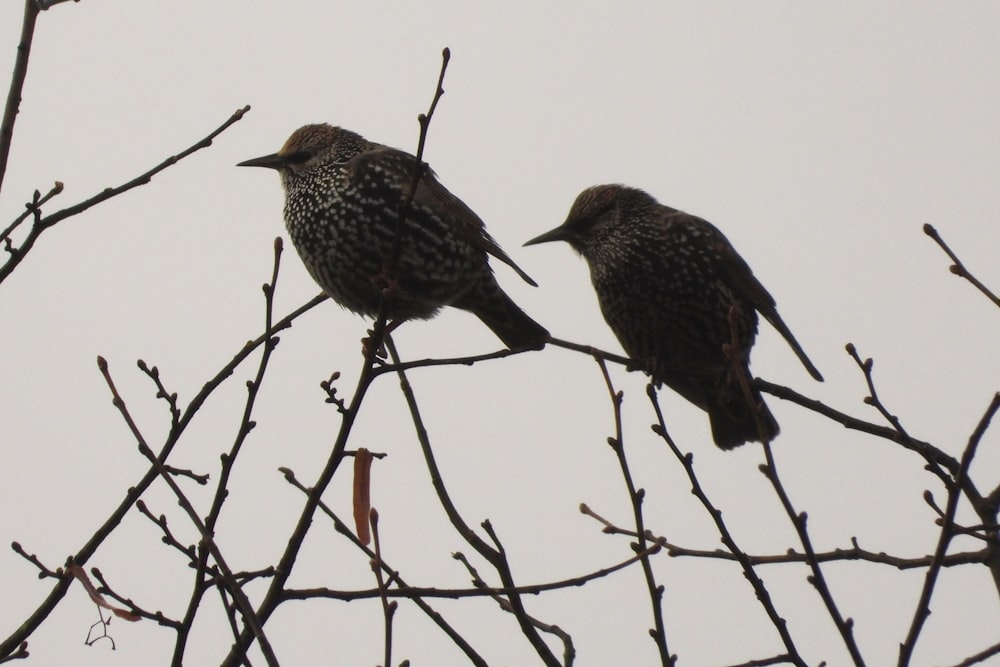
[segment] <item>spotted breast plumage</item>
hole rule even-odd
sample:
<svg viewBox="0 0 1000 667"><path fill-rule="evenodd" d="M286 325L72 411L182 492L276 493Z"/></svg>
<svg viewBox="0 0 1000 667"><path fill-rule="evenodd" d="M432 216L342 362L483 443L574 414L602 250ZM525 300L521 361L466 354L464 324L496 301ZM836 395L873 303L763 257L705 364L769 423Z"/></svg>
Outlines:
<svg viewBox="0 0 1000 667"><path fill-rule="evenodd" d="M731 312L737 316L735 327L743 374L748 377L749 352L757 334L758 312L782 334L814 379L823 380L777 312L775 301L723 234L707 221L661 204L644 191L620 185L601 185L586 189L577 197L564 224L524 244L565 240L586 259L604 317L631 359L643 365L657 384L664 383L708 413L715 443L726 450L747 442L776 436L780 428L757 390L752 390L752 404L746 400L723 346L732 341ZM760 427L753 411L759 409Z"/></svg>
<svg viewBox="0 0 1000 667"><path fill-rule="evenodd" d="M488 255L508 265L529 284L536 285L491 238L479 216L442 185L426 164L409 207L403 212L417 166L416 158L408 153L366 140L355 132L325 124L313 124L297 129L277 153L243 162L239 165L267 167L278 170L286 195L284 214L287 230L308 272L331 298L349 310L373 318L385 298L386 313L394 325L406 320L431 318L445 305L473 312L511 349L543 347L549 332L523 312L498 285L488 261Z"/></svg>

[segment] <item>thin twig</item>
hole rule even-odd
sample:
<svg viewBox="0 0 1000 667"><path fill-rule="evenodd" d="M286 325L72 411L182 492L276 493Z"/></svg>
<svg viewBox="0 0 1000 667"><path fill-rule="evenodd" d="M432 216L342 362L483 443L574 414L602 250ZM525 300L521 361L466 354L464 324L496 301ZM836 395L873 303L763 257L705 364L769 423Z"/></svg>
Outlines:
<svg viewBox="0 0 1000 667"><path fill-rule="evenodd" d="M38 579L49 578L54 578L59 579L65 576L63 570L54 570L44 565L36 554L26 552L19 542L15 541L10 544L13 551L33 565L39 570Z"/></svg>
<svg viewBox="0 0 1000 667"><path fill-rule="evenodd" d="M282 238L278 237L274 240L271 280L262 286L264 297L264 338L261 355L254 378L247 382L247 395L242 416L235 440L229 451L223 455L220 473L211 507L205 520L206 530L213 535L225 501L229 494L229 482L235 462L244 442L255 425L252 414L270 359L279 339L275 335L273 318L274 296L280 269L283 246ZM195 571L194 583L182 624L175 641L172 664L178 667L183 664L188 639L199 607L209 584L206 577L209 573L209 551L202 544L194 561Z"/></svg>
<svg viewBox="0 0 1000 667"><path fill-rule="evenodd" d="M489 595L499 606L503 611L513 614L517 614L509 599L503 597L497 588L489 586L482 578L477 570L461 552L456 552L452 556L464 565L470 575L474 585L483 592ZM556 636L563 642L564 666L569 667L575 663L576 651L571 636L556 625L544 622L530 615L526 615L526 619L534 628ZM484 527L494 540L498 549L503 550L492 531L488 521L484 523Z"/></svg>
<svg viewBox="0 0 1000 667"><path fill-rule="evenodd" d="M26 659L30 656L30 652L28 650L28 641L23 641L14 651L8 655L0 656L0 664L6 663L15 660Z"/></svg>
<svg viewBox="0 0 1000 667"><path fill-rule="evenodd" d="M502 587L491 587L486 590L479 588L448 588L411 586L403 582L395 571L397 587L383 592L377 588L354 590L338 590L325 587L286 589L286 599L304 600L315 598L322 598L348 601L377 598L384 594L388 597L407 599L419 604L423 598L460 599L500 595L537 595L551 591L578 588L597 580L626 569L640 562L642 558L660 551L662 547L655 543L648 546L646 551L638 553L622 562L581 575L538 584L520 584L512 588ZM343 532L338 525L337 532Z"/></svg>
<svg viewBox="0 0 1000 667"><path fill-rule="evenodd" d="M501 550L490 546L471 529L459 513L448 493L436 462L426 429L419 411L413 390L404 371L398 369L397 374L399 378L401 390L407 403L430 476L439 500L453 526L468 543L495 568L504 587L512 590L516 588L508 561ZM532 645L544 663L550 667L559 667L559 662L538 634L525 609L520 596L515 594L508 596L512 611L522 632ZM401 362L391 336L387 335L384 340L393 363L398 366Z"/></svg>
<svg viewBox="0 0 1000 667"><path fill-rule="evenodd" d="M859 561L887 565L900 570L927 568L933 560L933 555L911 558L896 556L882 552L874 552L860 547L857 539L851 537L851 548L837 548L824 552L814 552L813 556L819 562L846 561ZM720 549L711 550L690 548L672 543L663 536L655 536L647 529L646 539L654 541L661 546L669 556L738 561L738 558L728 551ZM752 564L757 565L799 563L807 562L807 556L791 547L779 554L767 555L746 554ZM988 553L986 549L958 553L947 555L942 563L943 567L985 563ZM636 537L636 531L617 526L598 514L585 504L581 504L580 512L595 519L603 526L602 532L609 534L620 534Z"/></svg>
<svg viewBox="0 0 1000 667"><path fill-rule="evenodd" d="M427 136L432 118L439 102L444 93L443 83L450 59L450 51L447 47L442 50L442 61L434 94L427 112L418 115L419 131L417 149L415 154L414 171L408 192L401 205L397 214L392 247L386 267L387 272L390 277L394 277L394 272L401 256L403 244L403 229L421 181L427 170L427 166L423 161L423 157ZM377 346L381 344L381 337L375 340L375 334L381 330L377 322L373 332L372 344ZM387 306L384 292L379 314L381 319Z"/></svg>
<svg viewBox="0 0 1000 667"><path fill-rule="evenodd" d="M910 436L902 425L898 417L889 411L880 398L875 387L873 375L874 360L870 357L862 360L855 346L849 342L844 348L862 371L870 394L863 399L865 403L874 407L900 436L905 440L911 440Z"/></svg>
<svg viewBox="0 0 1000 667"><path fill-rule="evenodd" d="M642 507L645 493L644 489L636 489L624 450L621 408L624 393L615 390L605 362L602 358L594 356L600 369L612 403L615 427L615 436L607 440L616 455L626 486L632 508L637 542L634 546L636 553L648 552ZM671 655L668 647L662 605L664 587L657 584L648 554L640 560L652 609L654 626L649 633L657 647L661 664L665 667L672 667L677 661L677 655Z"/></svg>
<svg viewBox="0 0 1000 667"><path fill-rule="evenodd" d="M769 382L760 378L755 378L752 383L755 388L782 399L787 400L822 415L847 428L879 437L896 443L909 450L919 454L935 467L939 466L948 470L953 477L959 467L959 461L930 443L916 438L905 438L896 430L851 416L819 401L805 396L790 388ZM986 502L970 479L966 479L961 481L963 490L974 506L980 507Z"/></svg>
<svg viewBox="0 0 1000 667"><path fill-rule="evenodd" d="M176 427L172 428L158 456L159 460L166 462L182 434L205 402L219 386L229 378L240 364L270 336L291 326L296 319L327 299L326 295L318 295L290 313L276 323L272 331L246 343L218 373L208 380L187 406ZM127 512L158 476L158 471L149 468L135 484L130 487L121 502L85 543L71 558L74 563L83 566L120 523ZM0 643L0 656L7 655L16 650L49 616L68 591L72 578L62 577L46 597L15 631Z"/></svg>
<svg viewBox="0 0 1000 667"><path fill-rule="evenodd" d="M580 352L588 356L608 361L624 366L630 371L642 370L641 366L634 361L626 357L599 349L592 346L580 344L556 338L550 338L549 344L576 352Z"/></svg>
<svg viewBox="0 0 1000 667"><path fill-rule="evenodd" d="M955 263L949 268L952 273L967 280L996 305L1000 308L1000 298L988 288L966 268L964 264L944 241L933 226L929 224L925 224L923 228L924 233L933 239L949 257Z"/></svg>
<svg viewBox="0 0 1000 667"><path fill-rule="evenodd" d="M107 362L100 356L97 363L113 398L113 404L119 411L133 436L137 441L140 452L149 461L160 477L170 488L184 511L201 536L201 546L206 547L218 567L227 589L232 596L243 617L244 622L253 632L268 665L276 667L278 662L273 650L264 632L263 626L242 589L236 581L213 536L202 521L198 513L172 476L148 445L117 389L110 374Z"/></svg>
<svg viewBox="0 0 1000 667"><path fill-rule="evenodd" d="M43 217L38 217L18 247L8 247L8 259L0 268L0 284L8 277L26 256L43 233L58 223L107 200L135 188L149 183L154 176L195 152L211 146L214 138L241 119L251 108L247 105L233 113L225 122L205 137L186 149L165 159L157 165L127 182L115 187L109 187L81 202Z"/></svg>
<svg viewBox="0 0 1000 667"><path fill-rule="evenodd" d="M808 516L806 512L797 512L794 507L788 494L779 478L770 440L764 439L762 444L767 464L760 466L760 470L771 483L799 537L806 563L812 573L808 580L818 592L828 612L835 624L856 667L862 667L866 664L853 634L853 618L844 618L841 614L821 568L807 528Z"/></svg>
<svg viewBox="0 0 1000 667"><path fill-rule="evenodd" d="M797 512L779 477L767 427L764 422L764 404L758 405L750 384L744 352L740 346L740 327L742 319L739 307L734 305L729 308L728 316L731 338L729 345L722 348L730 363L731 377L735 377L744 399L751 408L766 462L758 468L770 482L797 534L812 575L807 579L817 591L837 629L856 667L865 667L865 663L853 634L853 619L842 616L817 559L807 527L808 516L806 512ZM896 419L895 424L900 432L904 434Z"/></svg>
<svg viewBox="0 0 1000 667"><path fill-rule="evenodd" d="M687 474L692 492L699 500L712 518L720 535L722 542L740 564L745 577L751 585L755 594L778 633L780 638L788 653L788 661L799 667L806 667L806 663L801 657L787 628L787 622L777 611L767 588L756 572L750 558L736 543L722 517L722 513L711 501L703 489L694 470L693 457L691 453L683 454L667 432L663 415L657 399L656 388L651 382L647 387L647 393L658 421L653 426L653 431L664 440Z"/></svg>
<svg viewBox="0 0 1000 667"><path fill-rule="evenodd" d="M180 624L178 621L168 618L161 611L150 612L140 607L131 599L123 596L114 591L108 583L103 574L97 567L91 569L91 575L101 584L98 592L111 598L127 607L129 612L136 615L156 622L162 626L171 628L176 630Z"/></svg>
<svg viewBox="0 0 1000 667"><path fill-rule="evenodd" d="M371 566L376 578L383 615L384 637L384 653L383 664L387 666L392 664L392 651L393 621L397 607L397 602L389 600L387 593L388 585L383 574L383 566L380 536L378 526L378 520L379 516L377 511L373 506L369 513L369 520L374 542L374 557L371 561Z"/></svg>
<svg viewBox="0 0 1000 667"><path fill-rule="evenodd" d="M275 574L263 599L255 612L261 623L266 623L285 597L284 587L293 570L323 493L329 485L345 456L345 449L357 417L372 380L373 361L378 348L373 344L366 352L355 391L350 404L344 412L340 428L326 463L312 487L286 546L275 569ZM223 661L223 665L233 667L241 662L255 636L250 627L245 627L234 647Z"/></svg>
<svg viewBox="0 0 1000 667"><path fill-rule="evenodd" d="M25 5L21 32L17 49L17 53L0 128L0 190L2 190L2 185L8 162L9 153L12 141L15 122L19 109L26 76L36 21L39 9L33 0L25 0Z"/></svg>
<svg viewBox="0 0 1000 667"><path fill-rule="evenodd" d="M424 599L424 590L409 586L402 578L398 571L394 569L359 539L345 523L321 500L318 508L333 521L335 530L348 538L354 545L365 553L372 562L378 562L384 572L388 573L396 585L395 589L374 589L366 591L355 599L385 596L392 597L401 597L409 599L445 632L448 636L465 654L473 665L480 667L486 667L487 663L459 633L433 608ZM328 597L341 599L336 592L325 589L285 589L285 599L307 599L313 597ZM294 474L290 469L282 468L280 470L288 482L305 495L310 491L296 479Z"/></svg>
<svg viewBox="0 0 1000 667"><path fill-rule="evenodd" d="M727 666L728 667L767 667L771 665L785 664L792 662L792 657L786 654L780 654L782 655L773 656L768 658L751 660Z"/></svg>
<svg viewBox="0 0 1000 667"><path fill-rule="evenodd" d="M37 190L34 191L31 202L25 204L25 211L15 218L0 234L0 243L2 243L6 252L10 253L14 252L11 235L28 217L32 217L37 220L41 215L41 207L63 191L64 186L62 182L56 181L51 189L44 196Z"/></svg>
<svg viewBox="0 0 1000 667"><path fill-rule="evenodd" d="M968 657L955 665L953 667L972 667L995 655L1000 655L1000 642Z"/></svg>
<svg viewBox="0 0 1000 667"><path fill-rule="evenodd" d="M959 500L961 496L961 480L967 477L969 469L983 435L989 426L992 419L1000 408L1000 393L996 393L969 439L962 456L961 463L954 482L949 489L945 515L941 522L941 529L933 560L926 573L924 583L906 639L900 646L898 666L903 667L909 665L915 646L926 620L930 614L930 602L942 563L953 535L953 526Z"/></svg>
<svg viewBox="0 0 1000 667"><path fill-rule="evenodd" d="M161 541L165 544L172 547L186 556L193 567L196 563L196 548L192 545L184 545L177 540L169 529L167 520L165 515L154 516L142 499L138 499L135 504L137 510L146 517L160 529L163 534Z"/></svg>

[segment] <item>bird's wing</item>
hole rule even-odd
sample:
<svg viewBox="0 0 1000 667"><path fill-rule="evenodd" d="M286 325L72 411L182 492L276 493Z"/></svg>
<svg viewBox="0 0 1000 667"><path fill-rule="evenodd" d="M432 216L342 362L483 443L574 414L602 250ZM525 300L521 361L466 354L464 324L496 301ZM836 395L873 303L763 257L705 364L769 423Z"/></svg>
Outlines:
<svg viewBox="0 0 1000 667"><path fill-rule="evenodd" d="M710 255L716 259L717 269L724 282L730 286L741 296L750 302L757 310L785 339L812 377L818 381L823 381L822 375L808 357L777 311L775 299L755 276L746 261L739 255L725 236L709 222L697 218L699 225L709 235L708 243L712 251ZM689 216L681 212L680 215Z"/></svg>
<svg viewBox="0 0 1000 667"><path fill-rule="evenodd" d="M484 222L472 209L440 183L428 165L424 164L424 170L413 198L414 205L437 212L470 244L510 266L520 277L533 286L538 284L516 264L486 231ZM353 178L361 176L366 170L376 168L392 172L392 178L406 185L402 192L407 194L415 174L416 158L404 151L387 147L380 147L356 156L349 161L348 167Z"/></svg>

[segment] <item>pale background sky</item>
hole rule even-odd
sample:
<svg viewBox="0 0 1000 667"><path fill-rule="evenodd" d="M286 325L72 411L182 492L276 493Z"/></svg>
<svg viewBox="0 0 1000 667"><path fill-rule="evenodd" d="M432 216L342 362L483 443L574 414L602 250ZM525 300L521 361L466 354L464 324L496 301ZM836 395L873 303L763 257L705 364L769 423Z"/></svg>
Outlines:
<svg viewBox="0 0 1000 667"><path fill-rule="evenodd" d="M843 350L848 340L875 359L880 393L910 432L957 456L1000 382L997 311L972 287L947 273L948 259L920 230L930 221L985 283L999 289L997 187L1000 182L1000 6L992 2L653 2L361 3L119 2L84 0L41 14L0 208L4 226L35 190L66 182L51 212L135 175L202 137L245 103L253 110L215 143L142 187L52 229L0 290L1 410L5 464L0 469L0 544L17 540L53 568L81 546L145 468L95 366L102 353L151 443L160 443L169 421L134 360L157 364L167 385L184 403L263 326L262 284L270 275L273 238L283 234L280 185L275 174L234 168L236 162L277 150L294 128L311 121L344 125L376 141L413 151L445 46L454 54L425 155L447 186L484 217L493 236L542 287L533 289L500 264L496 274L511 296L558 337L619 351L600 315L584 263L565 246L519 247L522 242L560 223L579 190L599 182L626 182L720 226L778 300L779 310L828 381L814 384L778 335L765 324L753 357L753 372L874 422L862 377ZM575 509L581 501L625 526L630 513L620 473L605 440L614 431L610 405L596 365L583 355L554 348L472 367L427 369L411 374L448 487L471 525L489 517L505 541L521 585L580 575L629 557L626 538L605 536ZM339 422L317 385L337 368L345 395L354 387L366 321L326 303L282 335L255 416L259 424L239 462L218 539L235 569L256 569L278 558L303 499L275 470L287 465L309 484L325 461ZM780 472L798 509L808 511L816 548L848 547L851 535L872 550L913 557L932 552L938 533L921 493L945 494L915 456L769 397L783 432L775 444ZM385 376L369 395L352 444L390 453L374 470L373 502L381 513L384 556L411 584L465 587L469 578L450 552L471 553L437 507L395 380ZM715 665L778 654L782 647L737 566L657 557L670 647L684 664ZM712 447L705 414L664 391L668 424L743 546L753 553L779 553L799 543L758 465L764 457L755 444L727 454ZM581 666L655 663L641 570L633 568L587 586L527 600L531 613L572 633ZM647 526L688 547L716 548L719 538L665 446L652 435L643 377L615 368L613 378L625 395L625 441L638 485L647 489ZM382 658L379 602L313 602L284 605L266 628L283 664L375 664ZM861 563L837 563L824 568L842 612L855 618L858 642L872 666L894 663L924 574ZM999 639L1000 606L985 568L944 571L915 665L951 664ZM134 511L90 563L144 607L179 616L187 600L191 573ZM149 622L111 625L119 650L81 644L96 610L77 588L30 642L35 665L151 664L148 655L169 655L174 634ZM802 565L760 569L807 660L841 666L849 659ZM246 365L206 407L175 453L174 464L217 475L218 455L231 445L253 365ZM535 664L511 617L480 601L433 602L493 664ZM434 321L404 325L395 340L408 358L488 352L500 344L474 317L448 309ZM366 588L374 585L365 559L318 521L291 585ZM0 552L0 626L5 637L50 589L21 558ZM400 605L394 661L461 665L458 651L410 605ZM282 315L318 292L288 244L276 299ZM211 596L188 662L216 664L229 644ZM971 474L988 491L1000 478L1000 435L985 438ZM7 72L14 59L22 3L0 9L0 68ZM146 500L188 542L196 540L170 496L158 485ZM325 498L348 517L346 468ZM211 497L191 489L205 509Z"/></svg>

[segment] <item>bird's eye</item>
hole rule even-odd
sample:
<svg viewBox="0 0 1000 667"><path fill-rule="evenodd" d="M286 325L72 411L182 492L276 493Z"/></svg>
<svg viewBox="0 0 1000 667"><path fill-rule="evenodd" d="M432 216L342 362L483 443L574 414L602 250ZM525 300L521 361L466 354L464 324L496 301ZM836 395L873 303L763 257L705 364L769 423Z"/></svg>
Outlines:
<svg viewBox="0 0 1000 667"><path fill-rule="evenodd" d="M286 164L301 164L307 162L312 157L312 153L308 151L302 150L290 154L285 157Z"/></svg>

